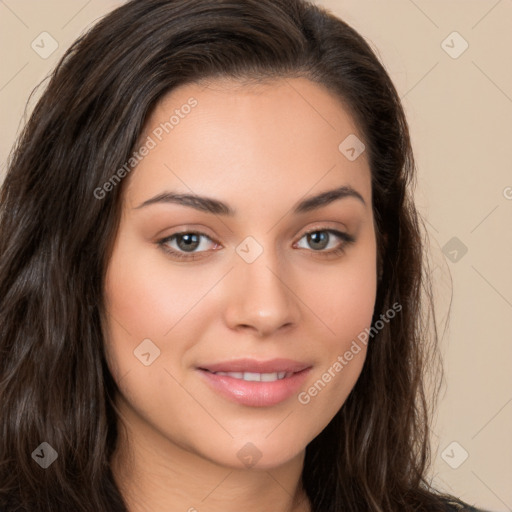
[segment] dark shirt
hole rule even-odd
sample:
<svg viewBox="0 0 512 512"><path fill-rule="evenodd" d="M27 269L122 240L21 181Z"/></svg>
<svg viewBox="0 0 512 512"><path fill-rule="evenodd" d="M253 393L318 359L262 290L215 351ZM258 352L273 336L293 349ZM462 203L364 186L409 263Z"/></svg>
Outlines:
<svg viewBox="0 0 512 512"><path fill-rule="evenodd" d="M447 503L446 506L446 512L490 512L483 509L476 508L468 504L463 505L452 503Z"/></svg>

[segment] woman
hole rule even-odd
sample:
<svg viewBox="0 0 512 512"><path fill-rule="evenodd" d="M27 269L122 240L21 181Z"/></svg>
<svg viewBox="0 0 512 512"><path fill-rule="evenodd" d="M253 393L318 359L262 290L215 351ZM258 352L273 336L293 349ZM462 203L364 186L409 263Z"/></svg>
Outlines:
<svg viewBox="0 0 512 512"><path fill-rule="evenodd" d="M1 193L0 242L0 320L2 428L0 478L0 506L7 511L229 511L420 511L469 510L462 501L431 489L427 479L429 411L423 375L436 354L436 336L427 337L423 323L425 274L419 218L411 199L414 165L406 120L395 87L364 39L346 24L320 8L300 0L132 0L108 15L70 48L58 66L15 148Z"/></svg>

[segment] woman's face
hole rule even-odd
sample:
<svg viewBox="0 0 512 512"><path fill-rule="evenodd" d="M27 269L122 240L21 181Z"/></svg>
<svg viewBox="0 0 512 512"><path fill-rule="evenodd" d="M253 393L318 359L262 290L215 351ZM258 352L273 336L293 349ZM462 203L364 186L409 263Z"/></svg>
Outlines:
<svg viewBox="0 0 512 512"><path fill-rule="evenodd" d="M362 138L351 117L333 95L307 79L295 78L254 86L216 80L206 86L186 85L172 91L154 111L139 142L138 164L126 179L122 217L108 268L105 291L107 308L106 345L110 368L121 392L116 402L132 436L161 454L184 451L223 466L271 468L302 455L307 444L323 430L345 401L360 374L366 354L366 345L352 343L371 323L376 294L376 248L369 168L365 152L361 153L355 137ZM342 187L353 189L353 195L324 194Z"/></svg>

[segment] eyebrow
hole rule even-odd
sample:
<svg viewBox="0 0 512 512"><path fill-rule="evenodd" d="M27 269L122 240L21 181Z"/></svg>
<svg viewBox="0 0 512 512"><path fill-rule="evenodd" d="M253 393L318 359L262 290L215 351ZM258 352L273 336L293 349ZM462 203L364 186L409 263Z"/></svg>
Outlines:
<svg viewBox="0 0 512 512"><path fill-rule="evenodd" d="M232 217L236 215L236 210L220 200L193 194L182 194L170 192L164 192L153 197L145 201L134 209L139 209L157 203L171 203L193 208L197 210L218 215L222 215ZM326 206L335 201L351 197L355 198L366 206L366 203L361 194L349 185L345 185L332 190L326 191L314 196L309 197L301 201L294 207L293 212L295 214L305 213Z"/></svg>

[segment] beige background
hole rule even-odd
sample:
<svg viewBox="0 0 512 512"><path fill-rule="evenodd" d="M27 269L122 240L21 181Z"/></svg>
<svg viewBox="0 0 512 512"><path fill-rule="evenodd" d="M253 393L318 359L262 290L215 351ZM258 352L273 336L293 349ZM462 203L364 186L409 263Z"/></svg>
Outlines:
<svg viewBox="0 0 512 512"><path fill-rule="evenodd" d="M315 3L329 8L363 34L380 56L401 95L410 123L418 169L417 203L426 220L430 237L439 319L445 324L451 299L451 315L442 343L446 374L446 385L440 402L438 420L433 430L434 460L432 475L436 485L488 510L512 511L512 339L510 326L512 315L512 0L386 0L322 0ZM0 124L1 178L4 174L7 156L21 124L27 98L34 87L43 79L73 40L96 20L121 2L110 0L69 1L0 0L1 65L0 94L2 120ZM45 60L30 47L45 30L58 42L58 49ZM465 40L469 46L459 57L452 58L464 48ZM466 451L468 458L455 469L464 456Z"/></svg>

